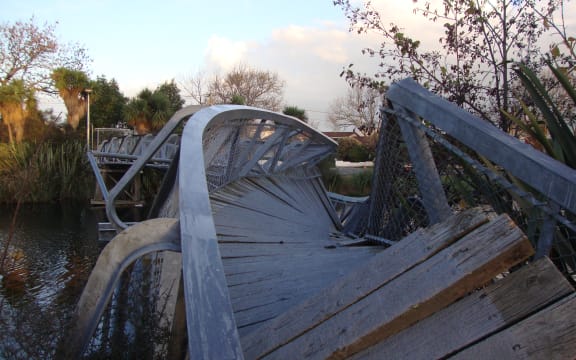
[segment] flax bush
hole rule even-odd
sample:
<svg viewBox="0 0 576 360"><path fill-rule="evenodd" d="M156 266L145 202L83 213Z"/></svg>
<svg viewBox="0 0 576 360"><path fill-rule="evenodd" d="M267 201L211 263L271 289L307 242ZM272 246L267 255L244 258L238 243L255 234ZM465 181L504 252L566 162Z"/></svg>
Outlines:
<svg viewBox="0 0 576 360"><path fill-rule="evenodd" d="M47 202L68 199L88 199L94 189L93 178L85 153L85 145L79 140L73 138L58 142L24 143L12 145L8 144L0 144L0 202L14 202L18 200L25 202Z"/></svg>

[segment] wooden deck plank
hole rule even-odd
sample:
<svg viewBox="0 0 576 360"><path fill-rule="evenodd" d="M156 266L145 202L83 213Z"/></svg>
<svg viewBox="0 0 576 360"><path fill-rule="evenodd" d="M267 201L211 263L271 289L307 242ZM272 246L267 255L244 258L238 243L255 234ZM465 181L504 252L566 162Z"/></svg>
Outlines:
<svg viewBox="0 0 576 360"><path fill-rule="evenodd" d="M306 281L323 276L328 281L335 278L352 272L360 263L368 261L373 256L373 252L363 252L356 254L351 254L350 259L343 257L338 257L334 259L327 258L323 261L311 259L306 261L315 261L315 263L304 266L298 266L294 264L286 262L279 262L279 267L274 269L274 262L266 263L261 272L257 271L253 271L231 274L227 277L230 289L237 294L245 294L252 296L257 289L269 287L277 289L281 289L287 286L292 286L290 282L296 282L298 287L308 287ZM254 264L253 268L257 268L258 264ZM312 274L316 272L319 274Z"/></svg>
<svg viewBox="0 0 576 360"><path fill-rule="evenodd" d="M378 247L355 247L351 248L328 249L318 248L316 254L307 250L307 256L300 256L288 253L278 256L259 258L235 259L234 267L229 265L230 259L223 261L229 287L229 291L236 318L237 326L241 329L250 324L261 323L277 316L311 296L367 261L379 251Z"/></svg>
<svg viewBox="0 0 576 360"><path fill-rule="evenodd" d="M535 360L574 359L576 355L576 294L573 294L541 311L521 322L455 355L450 359L528 359Z"/></svg>
<svg viewBox="0 0 576 360"><path fill-rule="evenodd" d="M251 243L281 241L286 243L323 240L329 238L330 233L336 231L339 226L334 211L330 212L326 205L328 201L326 193L322 192L318 185L319 179L265 178L243 178L215 192L210 195L215 225L220 241L227 241Z"/></svg>
<svg viewBox="0 0 576 360"><path fill-rule="evenodd" d="M473 290L481 286L498 274L526 259L533 254L533 250L527 238L515 225L507 215L502 215L487 224L477 229L448 248L378 289L359 301L353 304L306 332L306 336L299 336L285 345L266 355L269 359L306 358L316 359L321 358L344 359L401 331L444 307ZM307 319L314 314L302 312L298 318Z"/></svg>
<svg viewBox="0 0 576 360"><path fill-rule="evenodd" d="M261 297L266 290L274 291L276 289L280 291L286 288L303 289L312 286L306 283L311 282L318 278L323 284L353 271L363 262L369 259L373 255L369 252L358 253L359 256L352 256L352 260L341 257L334 259L326 259L331 261L316 262L307 266L297 267L292 268L288 267L280 268L275 271L264 274L257 272L251 272L247 274L242 274L241 280L235 279L234 284L229 286L232 296L236 298L256 297L258 292Z"/></svg>
<svg viewBox="0 0 576 360"><path fill-rule="evenodd" d="M352 357L351 359L391 359L400 357L412 360L440 359L456 352L539 310L556 300L574 292L573 288L547 257L526 266L491 285L472 294L397 334Z"/></svg>
<svg viewBox="0 0 576 360"><path fill-rule="evenodd" d="M293 242L291 243L284 241L284 237L277 236L271 238L269 243L242 243L232 242L220 243L221 254L224 259L240 258L259 257L282 255L293 253L300 253L308 251L313 251L317 249L338 248L337 243L343 243L343 240L329 239L324 240L316 238L316 242L312 237L301 242Z"/></svg>
<svg viewBox="0 0 576 360"><path fill-rule="evenodd" d="M444 223L432 226L424 230L419 230L366 262L353 273L347 275L342 280L320 291L317 296L308 299L298 306L287 311L255 332L241 338L244 351L248 358L257 358L272 351L308 331L318 324L333 316L348 306L357 302L404 272L425 260L469 232L487 222L492 215L485 209L477 208L453 216Z"/></svg>

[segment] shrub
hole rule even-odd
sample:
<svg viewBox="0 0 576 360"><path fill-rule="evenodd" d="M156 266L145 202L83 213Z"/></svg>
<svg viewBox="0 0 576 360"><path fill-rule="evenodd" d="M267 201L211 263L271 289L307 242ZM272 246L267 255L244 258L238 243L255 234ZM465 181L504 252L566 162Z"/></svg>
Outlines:
<svg viewBox="0 0 576 360"><path fill-rule="evenodd" d="M13 202L19 199L24 202L46 202L67 199L88 199L94 188L93 177L85 153L85 144L77 139L68 139L61 142L22 143L16 145L0 144L0 202Z"/></svg>
<svg viewBox="0 0 576 360"><path fill-rule="evenodd" d="M341 138L338 142L337 158L344 161L358 162L367 161L371 160L371 153L369 149L358 140L350 137L346 138Z"/></svg>

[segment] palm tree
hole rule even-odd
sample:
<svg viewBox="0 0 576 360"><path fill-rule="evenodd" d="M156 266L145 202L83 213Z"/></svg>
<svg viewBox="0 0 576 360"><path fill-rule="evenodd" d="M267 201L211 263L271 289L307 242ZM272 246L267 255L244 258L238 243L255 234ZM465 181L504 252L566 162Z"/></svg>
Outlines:
<svg viewBox="0 0 576 360"><path fill-rule="evenodd" d="M134 98L129 101L124 110L124 116L127 123L135 129L138 134L146 134L158 131L166 122L172 114L171 106L169 98L163 93L159 91L152 92L148 89L144 89Z"/></svg>
<svg viewBox="0 0 576 360"><path fill-rule="evenodd" d="M9 139L10 143L18 143L23 140L24 134L25 124L31 110L36 108L36 102L33 89L26 88L22 80L13 80L8 84L0 87L0 113L2 120L6 125L8 129Z"/></svg>
<svg viewBox="0 0 576 360"><path fill-rule="evenodd" d="M64 102L68 113L67 118L67 122L73 130L76 130L79 124L79 120L86 114L87 104L86 98L84 95L84 90L89 87L90 83L88 77L84 72L60 67L54 70L52 74L52 78L55 82L55 86Z"/></svg>
<svg viewBox="0 0 576 360"><path fill-rule="evenodd" d="M286 106L283 110L283 114L290 116L295 117L306 123L308 122L308 117L305 110L301 109L296 106Z"/></svg>

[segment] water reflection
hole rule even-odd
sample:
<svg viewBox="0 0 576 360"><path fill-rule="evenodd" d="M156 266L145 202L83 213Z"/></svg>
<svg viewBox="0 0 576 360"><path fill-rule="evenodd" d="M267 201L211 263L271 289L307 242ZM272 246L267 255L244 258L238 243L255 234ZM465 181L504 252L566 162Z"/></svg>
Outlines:
<svg viewBox="0 0 576 360"><path fill-rule="evenodd" d="M4 329L0 333L0 358L11 359L45 359L53 357L56 345L100 251L104 244L98 241L97 226L99 214L83 205L70 203L62 204L24 205L20 208L13 237L9 240L9 232L14 207L6 206L0 207L0 261L5 258L0 273L0 326Z"/></svg>

